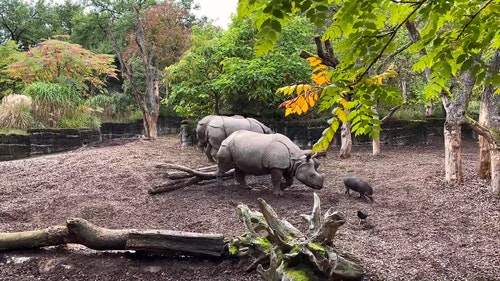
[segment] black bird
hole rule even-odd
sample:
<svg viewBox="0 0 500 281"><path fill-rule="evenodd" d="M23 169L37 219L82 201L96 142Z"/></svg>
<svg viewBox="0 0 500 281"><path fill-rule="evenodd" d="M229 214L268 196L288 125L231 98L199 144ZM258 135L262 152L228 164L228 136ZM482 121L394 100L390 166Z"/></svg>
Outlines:
<svg viewBox="0 0 500 281"><path fill-rule="evenodd" d="M357 213L357 215L360 220L358 225L368 217L368 214L363 213L362 211L358 210Z"/></svg>

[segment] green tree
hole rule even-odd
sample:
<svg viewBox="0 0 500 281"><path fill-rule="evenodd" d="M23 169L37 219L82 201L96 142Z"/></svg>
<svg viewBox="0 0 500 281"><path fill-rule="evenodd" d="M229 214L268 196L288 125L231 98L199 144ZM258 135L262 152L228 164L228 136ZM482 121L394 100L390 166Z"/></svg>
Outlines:
<svg viewBox="0 0 500 281"><path fill-rule="evenodd" d="M309 48L313 27L302 18L297 18L284 29L279 45L273 52L258 58L253 51L255 40L256 30L248 20L234 19L228 30L223 32L215 29L209 25L203 28L195 29L192 47L179 63L167 69L168 79L172 87L172 92L168 102L176 105L177 110L189 116L199 116L207 114L237 114L266 116L277 115L276 106L284 100L275 94L275 89L284 83L291 83L308 80L310 68L307 63L297 55L301 48Z"/></svg>
<svg viewBox="0 0 500 281"><path fill-rule="evenodd" d="M169 86L169 94L162 102L173 107L176 112L182 116L199 116L213 113L220 114L221 90L217 82L222 72L222 65L219 63L224 59L222 50L218 47L222 31L210 24L202 26L194 26L190 49L185 54L179 62L166 68L163 76L165 81Z"/></svg>
<svg viewBox="0 0 500 281"><path fill-rule="evenodd" d="M332 1L339 6L334 12L332 24L326 28L323 39L334 40L341 60L337 67L328 71L328 75L331 79L330 83L322 89L322 97L319 103L323 110L332 109L345 93L354 93L360 97L346 105L354 110L345 118L345 111L335 110L329 127L315 149L321 148L331 140L332 134L338 127L338 119L353 120L358 117L364 122L354 130L377 133L377 117L366 110L364 115L352 113L374 102L373 91L377 92L380 98L391 99L392 89L370 85L372 74L376 66L382 59L397 50L396 35L412 22L418 23L418 33L410 50L421 54L420 60L413 66L418 71L430 70L429 81L425 91L428 97L439 96L446 111L445 140L445 161L446 181L451 182L461 182L461 140L460 127L465 124L490 140L498 153L498 141L491 135L492 131L477 124L466 115L468 102L474 85L486 87L492 85L498 88L500 83L498 73L491 73L488 61L484 58L484 53L499 48L500 34L492 27L498 24L500 5L495 1L397 1L383 0L367 1ZM304 13L311 21L320 25L328 15L332 2L327 0L311 1L290 1L240 0L238 8L239 16L243 17L252 15L256 20L261 40L256 46L260 52L264 53L272 48L283 24L295 13Z"/></svg>
<svg viewBox="0 0 500 281"><path fill-rule="evenodd" d="M186 0L181 2L167 1L157 5L152 1L106 1L92 0L95 10L100 16L99 20L112 44L114 52L120 64L122 75L126 78L143 114L143 122L146 136L152 139L157 138L157 122L159 114L160 104L161 71L168 65L178 60L188 46L192 16L184 7L191 7L192 1ZM136 76L137 72L143 72L146 81L144 90L140 85ZM138 70L133 64L128 61L135 57L139 58L142 65ZM166 33L170 36L164 37L162 34Z"/></svg>
<svg viewBox="0 0 500 281"><path fill-rule="evenodd" d="M55 35L67 35L71 34L73 15L79 13L83 10L83 6L73 3L68 0L61 5L55 5L44 0L31 1L11 0L0 0L0 42L3 44L9 40L15 41L22 50L27 50L38 43Z"/></svg>
<svg viewBox="0 0 500 281"><path fill-rule="evenodd" d="M0 99L10 94L18 94L22 88L22 84L19 80L13 79L9 76L7 72L1 70L0 75ZM14 58L19 52L16 42L11 40L6 42L6 44L0 47L0 69L5 69L9 65L14 62Z"/></svg>

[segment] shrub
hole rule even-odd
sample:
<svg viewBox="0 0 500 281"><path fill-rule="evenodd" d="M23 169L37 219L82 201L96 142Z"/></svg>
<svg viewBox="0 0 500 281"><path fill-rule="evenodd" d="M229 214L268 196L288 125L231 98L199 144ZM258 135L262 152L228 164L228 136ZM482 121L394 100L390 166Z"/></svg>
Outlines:
<svg viewBox="0 0 500 281"><path fill-rule="evenodd" d="M0 127L13 129L26 130L30 128L34 123L33 116L31 112L32 107L32 100L28 97L23 95L11 94L3 98L0 107Z"/></svg>
<svg viewBox="0 0 500 281"><path fill-rule="evenodd" d="M55 83L35 82L26 87L24 93L33 99L33 114L36 120L48 127L55 127L63 117L71 114L78 103L80 95L72 91L67 87Z"/></svg>
<svg viewBox="0 0 500 281"><path fill-rule="evenodd" d="M133 97L133 96L122 93L115 93L107 95L97 95L91 97L85 101L85 105L89 106L95 109L95 114L104 122L108 121L117 122L124 122L129 120L134 117L136 109L138 108L137 103Z"/></svg>
<svg viewBox="0 0 500 281"><path fill-rule="evenodd" d="M97 128L100 126L100 122L99 118L93 115L91 109L87 107L80 107L74 111L73 114L64 117L60 119L57 125L61 128Z"/></svg>

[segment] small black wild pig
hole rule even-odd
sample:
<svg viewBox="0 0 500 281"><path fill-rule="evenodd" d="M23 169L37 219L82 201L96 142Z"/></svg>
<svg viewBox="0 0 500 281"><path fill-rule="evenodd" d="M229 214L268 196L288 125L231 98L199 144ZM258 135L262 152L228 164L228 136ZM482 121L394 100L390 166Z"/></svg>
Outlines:
<svg viewBox="0 0 500 281"><path fill-rule="evenodd" d="M373 189L369 184L359 177L358 176L350 175L346 175L343 180L346 188L346 193L350 195L349 191L350 189L359 193L361 198L369 198L372 202L373 200L372 196L373 192Z"/></svg>

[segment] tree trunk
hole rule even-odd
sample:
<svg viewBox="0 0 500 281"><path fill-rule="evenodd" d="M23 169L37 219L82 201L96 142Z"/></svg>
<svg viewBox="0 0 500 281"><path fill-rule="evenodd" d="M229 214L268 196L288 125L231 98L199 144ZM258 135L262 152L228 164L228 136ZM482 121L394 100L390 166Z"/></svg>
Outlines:
<svg viewBox="0 0 500 281"><path fill-rule="evenodd" d="M462 149L461 130L461 126L459 122L451 120L446 120L444 127L444 138L445 160L445 176L446 182L451 183L461 183L463 178L462 171Z"/></svg>
<svg viewBox="0 0 500 281"><path fill-rule="evenodd" d="M377 137L372 140L372 155L376 156L379 155L380 155L380 133ZM378 112L376 104L375 106L372 106L372 110L377 113L378 113ZM379 118L378 114L377 115L374 119L379 119ZM404 91L403 92L404 94Z"/></svg>
<svg viewBox="0 0 500 281"><path fill-rule="evenodd" d="M341 139L340 158L346 159L344 158L349 158L351 157L352 143L351 129L351 125L350 121L347 122L342 124L341 129ZM346 114L348 114L347 110L346 109Z"/></svg>
<svg viewBox="0 0 500 281"><path fill-rule="evenodd" d="M136 42L139 48L146 78L146 89L145 98L141 100L146 103L143 107L143 119L145 132L147 137L153 140L157 138L158 134L157 128L157 124L159 113L159 105L160 101L158 80L159 80L158 68L155 64L154 55L154 50L148 50L146 44L146 36L141 12L139 7L135 5L134 9L136 14L136 30L137 28Z"/></svg>
<svg viewBox="0 0 500 281"><path fill-rule="evenodd" d="M479 119L478 124L487 128L495 129L495 118L500 115L499 109L500 105L500 95L495 95L494 93L497 88L492 85L487 85L483 90L481 97ZM495 147L495 143L492 143L479 134L479 164L478 173L480 178L486 179L490 179L494 166L491 162L491 155ZM498 72L500 68L500 51L497 50L490 64L492 72Z"/></svg>
<svg viewBox="0 0 500 281"><path fill-rule="evenodd" d="M146 79L146 88L145 93L140 89L136 80L132 67L125 62L122 53L123 53L116 39L115 32L110 28L106 29L111 42L116 56L121 66L122 75L128 80L131 86L132 92L141 110L143 117L143 123L145 134L145 136L153 140L157 138L158 134L157 125L159 113L160 102L158 81L159 77L158 68L153 64L154 60L153 51L147 50L144 27L142 20L142 15L139 7L135 5L134 10L136 14L136 27L137 31L136 42L138 44L145 73Z"/></svg>
<svg viewBox="0 0 500 281"><path fill-rule="evenodd" d="M498 146L497 148L490 150L491 154L490 160L491 162L491 182L490 186L491 190L494 194L500 195L500 149Z"/></svg>
<svg viewBox="0 0 500 281"><path fill-rule="evenodd" d="M480 178L485 179L491 179L491 150L493 147L487 139L479 134L478 145L479 143L479 157L478 174ZM493 113L491 109L492 101L493 96L486 93L486 91L482 91L479 116L478 124L487 128L490 126L489 121L491 112Z"/></svg>
<svg viewBox="0 0 500 281"><path fill-rule="evenodd" d="M410 40L414 43L418 42L421 38L419 33L413 21L405 21L405 26L407 29ZM425 116L431 116L433 112L432 104L426 104L425 107ZM430 68L426 67L424 71L426 79L428 83L431 81L431 76L432 72ZM419 52L419 56L421 57L427 54L425 49L421 49Z"/></svg>
<svg viewBox="0 0 500 281"><path fill-rule="evenodd" d="M449 183L462 183L463 178L462 167L462 150L461 125L466 122L466 111L469 99L472 93L472 89L474 85L475 79L471 74L470 70L466 70L458 77L452 78L452 87L449 89L453 90L453 97L451 97L445 93L440 94L441 99L446 112L446 119L444 127L445 159L445 180Z"/></svg>
<svg viewBox="0 0 500 281"><path fill-rule="evenodd" d="M84 219L77 218L67 220L66 226L54 226L39 230L21 232L5 233L0 233L0 250L12 250L29 249L50 246L55 246L70 243L77 243L96 250L139 250L156 253L181 256L185 255L196 256L221 257L224 253L224 239L222 235L216 234L209 234L164 230L111 229L104 228L96 226Z"/></svg>
<svg viewBox="0 0 500 281"><path fill-rule="evenodd" d="M146 112L148 113L143 113L143 124L145 132L145 136L153 140L157 139L158 135L158 125L157 125L159 113L157 112Z"/></svg>

